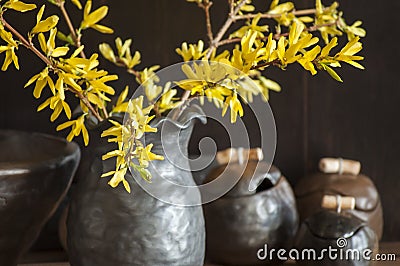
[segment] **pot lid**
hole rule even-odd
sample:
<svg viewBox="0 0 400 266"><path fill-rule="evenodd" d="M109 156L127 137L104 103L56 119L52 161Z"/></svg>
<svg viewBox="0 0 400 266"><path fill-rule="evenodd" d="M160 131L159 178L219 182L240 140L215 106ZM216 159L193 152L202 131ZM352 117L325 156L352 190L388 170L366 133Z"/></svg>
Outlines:
<svg viewBox="0 0 400 266"><path fill-rule="evenodd" d="M304 222L306 226L311 233L317 237L322 238L328 239L349 238L356 234L359 229L365 226L365 223L359 219L353 216L344 215L332 211L328 211L324 210L316 213L306 219Z"/></svg>
<svg viewBox="0 0 400 266"><path fill-rule="evenodd" d="M369 211L375 209L379 202L379 195L375 186L369 178L363 175L349 175L329 174L320 173L304 178L299 181L295 188L295 194L297 198L300 198L315 193L336 195L355 197L355 209L365 211Z"/></svg>

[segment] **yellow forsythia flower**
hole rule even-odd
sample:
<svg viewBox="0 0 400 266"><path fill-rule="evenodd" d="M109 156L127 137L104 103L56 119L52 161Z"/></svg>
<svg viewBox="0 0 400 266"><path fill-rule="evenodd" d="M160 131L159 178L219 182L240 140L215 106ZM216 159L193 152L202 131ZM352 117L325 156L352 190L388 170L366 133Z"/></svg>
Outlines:
<svg viewBox="0 0 400 266"><path fill-rule="evenodd" d="M114 33L112 32L114 31L110 28L102 25L96 24L106 16L108 12L108 8L107 6L103 6L92 12L91 13L92 1L88 0L86 3L84 10L84 14L83 20L80 27L82 29L92 28L100 32L108 34Z"/></svg>
<svg viewBox="0 0 400 266"><path fill-rule="evenodd" d="M18 69L19 69L18 57L16 56L15 51L16 47L10 45L6 46L0 46L0 53L6 52L6 56L3 65L1 69L2 71L6 71L11 63L13 62L17 70Z"/></svg>
<svg viewBox="0 0 400 266"><path fill-rule="evenodd" d="M36 5L34 4L27 4L23 2L16 0L11 0L5 3L7 4L4 5L6 8L15 10L20 12L24 12L32 10L36 8Z"/></svg>
<svg viewBox="0 0 400 266"><path fill-rule="evenodd" d="M42 21L39 21L32 30L31 33L34 34L44 32L46 32L52 29L58 24L59 18L58 16L54 15L53 15Z"/></svg>
<svg viewBox="0 0 400 266"><path fill-rule="evenodd" d="M225 101L224 107L222 111L222 116L224 116L229 106L231 111L230 113L231 117L231 123L235 123L237 119L237 115L238 113L241 118L243 115L243 109L241 104L237 96L237 94L235 91L232 96L227 97L227 98Z"/></svg>
<svg viewBox="0 0 400 266"><path fill-rule="evenodd" d="M164 158L163 156L152 153L151 150L153 146L153 144L150 144L145 147L146 148L141 147L137 147L133 154L136 156L139 162L140 166L144 167L148 167L149 163L149 161L158 160L164 160Z"/></svg>
<svg viewBox="0 0 400 266"><path fill-rule="evenodd" d="M254 18L252 19L251 23L249 22L246 23L246 25L241 27L241 28L230 35L230 38L232 38L236 37L241 38L250 30L257 32L257 37L259 38L263 38L264 36L264 32L267 32L269 28L269 26L267 25L258 26L259 21L261 18L261 14L259 14Z"/></svg>
<svg viewBox="0 0 400 266"><path fill-rule="evenodd" d="M82 6L79 0L71 0L72 3L77 7L79 8L77 9L82 9Z"/></svg>
<svg viewBox="0 0 400 266"><path fill-rule="evenodd" d="M89 135L87 130L85 126L85 118L86 114L82 114L78 119L69 121L66 122L57 126L56 130L58 131L71 127L71 130L67 137L67 141L72 141L73 138L82 134L84 141L85 146L87 146L89 142Z"/></svg>
<svg viewBox="0 0 400 266"><path fill-rule="evenodd" d="M68 47L55 47L55 39L57 34L57 30L58 29L54 28L50 30L50 35L48 40L46 43L45 37L43 33L39 33L38 36L39 43L42 50L48 57L53 57L53 58L65 56L68 53L69 49Z"/></svg>
<svg viewBox="0 0 400 266"><path fill-rule="evenodd" d="M182 57L184 61L197 60L202 58L207 52L207 50L204 51L204 42L201 40L199 40L197 45L195 44L189 44L189 45L185 42L182 43L181 48L176 48L176 53Z"/></svg>
<svg viewBox="0 0 400 266"><path fill-rule="evenodd" d="M120 169L115 171L111 171L107 173L102 175L102 177L106 177L112 175L114 175L108 183L111 187L115 188L116 187L122 182L127 192L130 193L131 191L130 186L126 179L125 178L128 168L126 167Z"/></svg>
<svg viewBox="0 0 400 266"><path fill-rule="evenodd" d="M321 50L321 48L320 46L316 46L312 49L304 53L303 57L298 60L298 63L302 65L304 69L305 69L311 72L312 75L315 75L317 72L314 66L313 60L314 62L314 60L318 55Z"/></svg>
<svg viewBox="0 0 400 266"><path fill-rule="evenodd" d="M53 81L50 77L48 68L46 67L43 71L38 74L34 76L25 84L25 88L29 86L34 82L36 82L35 88L34 89L33 94L36 99L40 98L41 94L43 90L46 85L50 85L49 86L54 96L56 94L55 90L55 86Z"/></svg>

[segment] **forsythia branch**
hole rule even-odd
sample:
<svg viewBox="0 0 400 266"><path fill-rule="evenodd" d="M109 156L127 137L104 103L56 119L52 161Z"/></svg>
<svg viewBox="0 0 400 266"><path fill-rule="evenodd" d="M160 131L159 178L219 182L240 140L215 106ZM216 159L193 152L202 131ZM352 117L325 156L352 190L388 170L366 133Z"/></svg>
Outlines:
<svg viewBox="0 0 400 266"><path fill-rule="evenodd" d="M203 9L205 13L206 21L207 34L209 41L210 45L212 44L213 40L213 35L211 22L210 13L210 7L212 6L213 2L209 1L205 1L205 3L201 2L203 3L199 4L202 9Z"/></svg>
<svg viewBox="0 0 400 266"><path fill-rule="evenodd" d="M321 28L326 27L332 26L336 24L337 24L338 20L334 21L336 22L318 25L314 25L307 28L306 29L307 32L311 32L316 31ZM225 39L220 41L217 45L217 47L218 47L229 44L241 42L242 38L231 38L229 39ZM280 37L285 36L285 37L289 36L289 32L285 32L287 33L278 33L274 34L273 38L278 41ZM268 39L268 37L264 37L262 38L258 38L258 40L260 40L264 41Z"/></svg>
<svg viewBox="0 0 400 266"><path fill-rule="evenodd" d="M25 38L5 20L3 16L1 16L0 19L5 28L7 28L13 35L17 37L22 44L24 46L28 49L32 51L34 53L45 63L52 69L55 69L55 67L53 63L45 56L31 43Z"/></svg>
<svg viewBox="0 0 400 266"><path fill-rule="evenodd" d="M231 25L234 21L234 17L237 15L240 10L240 9L246 2L246 0L241 0L238 4L233 10L233 13L230 13L227 19L224 24L219 31L217 35L210 45L209 49L206 55L206 59L210 59L209 58L213 52L217 47L217 45L221 40L225 34L228 30ZM231 5L234 3L230 2Z"/></svg>
<svg viewBox="0 0 400 266"><path fill-rule="evenodd" d="M251 69L258 69L269 66L274 65L279 65L279 61L280 63L279 59L276 59L276 60L269 62L262 63L252 67Z"/></svg>
<svg viewBox="0 0 400 266"><path fill-rule="evenodd" d="M71 88L69 88L72 92L76 94L88 108L91 112L100 122L104 120L103 119L100 115L93 107L87 98L82 93L78 92Z"/></svg>
<svg viewBox="0 0 400 266"><path fill-rule="evenodd" d="M273 18L277 18L283 15L281 14L271 14L267 13L261 14L253 14L249 13L251 14L240 15L236 15L232 18L235 20L241 20L252 19L258 16L261 18L271 19ZM300 16L311 15L316 13L316 9L303 9L305 10L300 10L291 12L292 14L296 16Z"/></svg>
<svg viewBox="0 0 400 266"><path fill-rule="evenodd" d="M239 12L241 7L246 3L246 0L241 0L235 8L233 8L233 2L231 1L229 2L231 9L231 11L227 19L224 24L220 29L216 37L211 41L209 49L205 57L205 59L209 59L214 50L218 47L218 44L228 30L231 25L234 21L234 18L238 12ZM186 104L182 104L180 108L179 112L175 112L174 116L171 118L176 119L180 116L180 115L187 105ZM184 103L189 99L190 95L190 91L185 91L183 95L182 96L181 101Z"/></svg>
<svg viewBox="0 0 400 266"><path fill-rule="evenodd" d="M30 50L43 61L47 65L54 71L57 71L57 66L48 58L44 55L30 42L24 37L14 28L5 20L3 16L1 16L0 19L5 28L7 28L13 35L17 37L24 47L25 47ZM77 95L88 108L92 113L99 121L103 121L103 119L100 115L93 107L87 98L80 92L70 87L69 86L69 90Z"/></svg>
<svg viewBox="0 0 400 266"><path fill-rule="evenodd" d="M81 47L82 45L80 37L76 34L76 30L73 24L66 8L65 7L65 1L61 0L57 0L57 5L60 9L62 13L71 35L76 47ZM108 112L105 106L104 105L101 109L103 112L105 118L108 118L109 116ZM90 108L87 104L91 105L89 101L88 100L84 100L85 97L78 97L88 106L89 110ZM95 114L97 113L99 115L95 115L98 120L101 121L103 120L98 112L93 112L94 110L92 107L92 113ZM83 58L87 58L85 53L83 49L80 53L81 57Z"/></svg>
<svg viewBox="0 0 400 266"><path fill-rule="evenodd" d="M65 7L65 1L59 0L57 0L57 4L61 11L71 34L71 35L76 47L80 47L81 45L80 37L78 37L78 36L68 13ZM80 54L82 58L86 58L86 56L83 50L80 53Z"/></svg>

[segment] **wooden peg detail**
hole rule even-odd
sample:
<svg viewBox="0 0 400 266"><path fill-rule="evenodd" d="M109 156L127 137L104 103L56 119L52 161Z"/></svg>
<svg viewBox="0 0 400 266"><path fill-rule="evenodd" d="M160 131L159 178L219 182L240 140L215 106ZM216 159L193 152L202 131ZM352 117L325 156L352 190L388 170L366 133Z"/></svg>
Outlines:
<svg viewBox="0 0 400 266"><path fill-rule="evenodd" d="M360 173L361 167L361 163L358 161L344 159L338 158L322 158L319 163L319 170L324 173L333 173L346 174L357 175Z"/></svg>
<svg viewBox="0 0 400 266"><path fill-rule="evenodd" d="M343 210L353 210L355 207L355 198L353 197L344 196L336 195L324 195L321 205L323 209L333 209L340 213Z"/></svg>
<svg viewBox="0 0 400 266"><path fill-rule="evenodd" d="M263 158L263 152L261 148L246 149L244 148L228 148L228 149L221 151L218 152L216 156L217 162L221 165L231 163L236 163L242 164L247 161L261 161Z"/></svg>

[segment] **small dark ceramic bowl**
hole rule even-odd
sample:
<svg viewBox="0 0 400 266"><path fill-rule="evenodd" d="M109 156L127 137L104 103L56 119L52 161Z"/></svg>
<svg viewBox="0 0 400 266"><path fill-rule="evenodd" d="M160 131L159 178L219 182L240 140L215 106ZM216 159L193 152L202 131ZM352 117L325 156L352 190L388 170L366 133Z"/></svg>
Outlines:
<svg viewBox="0 0 400 266"><path fill-rule="evenodd" d="M80 158L79 146L74 143L69 143L63 139L42 134L7 130L0 130L0 266L16 265L20 255L27 251L38 235L42 227L54 212L65 195L71 183L73 175L78 165Z"/></svg>

